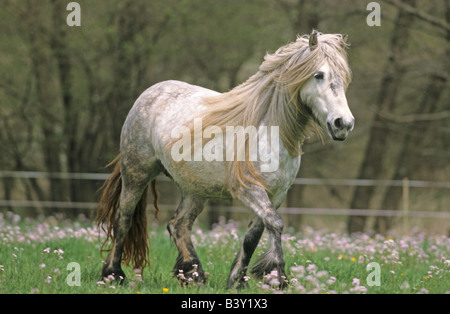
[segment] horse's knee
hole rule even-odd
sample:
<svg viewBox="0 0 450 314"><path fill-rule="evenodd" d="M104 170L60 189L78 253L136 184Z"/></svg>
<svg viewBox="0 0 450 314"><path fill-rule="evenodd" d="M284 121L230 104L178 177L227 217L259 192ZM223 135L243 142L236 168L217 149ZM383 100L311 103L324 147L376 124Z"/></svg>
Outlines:
<svg viewBox="0 0 450 314"><path fill-rule="evenodd" d="M265 226L269 231L272 231L281 234L284 228L284 225L281 217L276 211L275 213L271 215L267 215L264 220Z"/></svg>
<svg viewBox="0 0 450 314"><path fill-rule="evenodd" d="M190 234L189 221L185 219L183 218L185 217L174 217L168 222L167 227L167 229L169 233L171 238L175 240L183 238L186 234L188 235Z"/></svg>

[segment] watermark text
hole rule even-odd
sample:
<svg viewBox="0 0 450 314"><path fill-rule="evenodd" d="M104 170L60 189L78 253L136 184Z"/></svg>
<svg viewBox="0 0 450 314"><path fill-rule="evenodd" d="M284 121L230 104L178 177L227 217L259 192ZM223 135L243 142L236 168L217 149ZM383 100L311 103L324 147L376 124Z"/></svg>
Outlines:
<svg viewBox="0 0 450 314"><path fill-rule="evenodd" d="M366 10L372 12L368 14L366 21L367 25L371 27L376 26L381 26L381 7L379 3L377 2L371 2L367 4Z"/></svg>
<svg viewBox="0 0 450 314"><path fill-rule="evenodd" d="M279 169L279 126L260 126L257 128L254 126L226 126L225 132L219 126L209 126L203 129L201 118L194 119L193 138L191 134L191 130L186 126L180 126L172 130L171 135L172 139L179 139L172 145L171 154L173 160L177 162L184 161L244 161L260 162L260 172L273 172ZM208 140L205 144L205 139Z"/></svg>
<svg viewBox="0 0 450 314"><path fill-rule="evenodd" d="M66 21L67 25L71 27L76 26L81 26L81 7L79 3L75 2L69 2L66 8L67 11L71 11L68 15L66 19Z"/></svg>

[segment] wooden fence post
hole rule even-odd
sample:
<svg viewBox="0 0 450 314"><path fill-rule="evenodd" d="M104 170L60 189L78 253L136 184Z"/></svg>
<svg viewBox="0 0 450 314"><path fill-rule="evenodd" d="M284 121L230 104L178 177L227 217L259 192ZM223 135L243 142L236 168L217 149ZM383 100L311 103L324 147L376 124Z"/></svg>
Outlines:
<svg viewBox="0 0 450 314"><path fill-rule="evenodd" d="M403 194L402 192L403 198L403 234L407 234L409 230L409 188L410 190L409 180L406 176L404 179L403 177Z"/></svg>

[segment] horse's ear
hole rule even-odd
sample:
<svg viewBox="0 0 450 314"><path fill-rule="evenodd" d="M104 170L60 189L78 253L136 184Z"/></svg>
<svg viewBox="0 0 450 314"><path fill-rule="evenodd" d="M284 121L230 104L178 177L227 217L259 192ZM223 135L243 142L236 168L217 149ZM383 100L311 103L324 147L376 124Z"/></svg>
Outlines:
<svg viewBox="0 0 450 314"><path fill-rule="evenodd" d="M348 42L348 34L344 34L340 35L342 36L341 46L345 49L349 47L351 45Z"/></svg>
<svg viewBox="0 0 450 314"><path fill-rule="evenodd" d="M318 32L315 30L314 29L309 38L309 46L311 51L317 48L318 44Z"/></svg>
<svg viewBox="0 0 450 314"><path fill-rule="evenodd" d="M343 41L346 43L348 43L348 34L343 34L342 37Z"/></svg>

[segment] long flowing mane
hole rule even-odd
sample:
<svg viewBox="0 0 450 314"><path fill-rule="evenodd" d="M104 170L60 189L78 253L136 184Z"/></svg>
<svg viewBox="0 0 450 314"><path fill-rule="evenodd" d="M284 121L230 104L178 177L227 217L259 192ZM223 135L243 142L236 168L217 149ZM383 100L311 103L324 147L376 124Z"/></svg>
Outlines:
<svg viewBox="0 0 450 314"><path fill-rule="evenodd" d="M300 142L319 130L311 117L310 111L300 99L300 90L304 84L324 63L328 63L333 73L340 77L346 89L351 79L351 72L348 66L345 48L347 47L346 38L339 34L317 34L318 43L314 50L309 47L309 35L298 36L296 41L280 48L274 54L267 54L257 73L251 77L245 82L226 93L202 99L208 108L202 117L202 124L203 130L209 126L218 126L223 130L228 126L258 126L264 122L268 126L279 126L280 138L289 153L293 156L298 156L301 152ZM261 179L252 162L247 157L245 161L230 161L228 178L229 184L235 179L242 184L248 182L264 187L264 183Z"/></svg>

